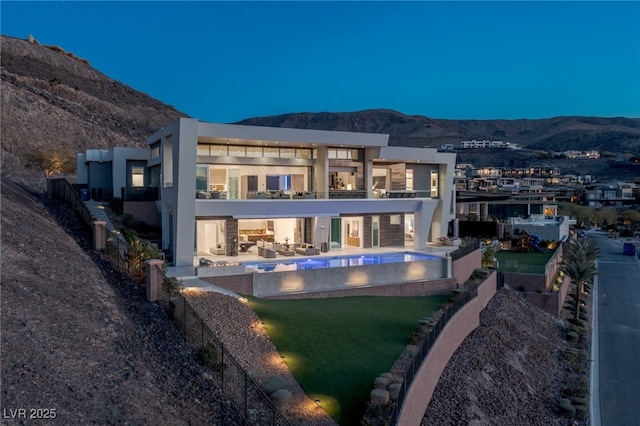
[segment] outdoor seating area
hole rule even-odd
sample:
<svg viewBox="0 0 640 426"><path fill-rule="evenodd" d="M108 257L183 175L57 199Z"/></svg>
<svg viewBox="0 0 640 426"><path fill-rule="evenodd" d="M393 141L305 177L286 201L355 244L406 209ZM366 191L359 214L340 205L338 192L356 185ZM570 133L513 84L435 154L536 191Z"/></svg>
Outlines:
<svg viewBox="0 0 640 426"><path fill-rule="evenodd" d="M319 255L319 249L315 247L311 244L307 244L305 243L300 245L300 246L295 248L295 252L298 254L305 256Z"/></svg>
<svg viewBox="0 0 640 426"><path fill-rule="evenodd" d="M258 255L267 258L274 258L278 256L293 256L297 254L304 256L320 255L320 250L313 245L304 243L299 245L297 244L283 244L265 241L259 239L256 243Z"/></svg>

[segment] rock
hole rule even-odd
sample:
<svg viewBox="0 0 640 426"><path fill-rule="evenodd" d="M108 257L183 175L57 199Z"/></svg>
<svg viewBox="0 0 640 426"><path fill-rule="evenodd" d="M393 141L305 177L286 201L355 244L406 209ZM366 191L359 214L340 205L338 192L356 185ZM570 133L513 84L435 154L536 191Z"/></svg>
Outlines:
<svg viewBox="0 0 640 426"><path fill-rule="evenodd" d="M372 405L384 405L388 404L390 399L390 395L388 391L380 389L373 389L370 393L370 400Z"/></svg>
<svg viewBox="0 0 640 426"><path fill-rule="evenodd" d="M380 377L387 378L391 384L392 381L393 383L394 377L394 375L390 373L386 372L381 374L380 373Z"/></svg>
<svg viewBox="0 0 640 426"><path fill-rule="evenodd" d="M393 383L388 386L388 392L389 390L390 397L392 400L396 400L402 387L402 383Z"/></svg>
<svg viewBox="0 0 640 426"><path fill-rule="evenodd" d="M264 381L263 386L264 390L269 394L281 389L286 389L288 386L288 382L283 378L279 376L270 376Z"/></svg>
<svg viewBox="0 0 640 426"><path fill-rule="evenodd" d="M279 389L271 393L270 397L275 406L279 409L282 409L288 402L291 398L292 394L291 392L285 389Z"/></svg>
<svg viewBox="0 0 640 426"><path fill-rule="evenodd" d="M374 381L374 389L386 389L387 385L390 383L389 379L388 379L384 377L377 377Z"/></svg>

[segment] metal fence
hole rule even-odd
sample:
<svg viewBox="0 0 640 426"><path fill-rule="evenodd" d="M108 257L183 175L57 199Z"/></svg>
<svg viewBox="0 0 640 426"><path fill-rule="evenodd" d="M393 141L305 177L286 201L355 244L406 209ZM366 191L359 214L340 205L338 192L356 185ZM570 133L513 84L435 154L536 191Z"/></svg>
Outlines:
<svg viewBox="0 0 640 426"><path fill-rule="evenodd" d="M90 230L93 219L91 213L82 201L80 196L74 187L64 178L59 178L57 179L50 179L48 182L48 191L51 198L63 201L71 207L88 231Z"/></svg>
<svg viewBox="0 0 640 426"><path fill-rule="evenodd" d="M102 247L102 252L108 256L118 268L124 271L135 280L139 282L143 281L145 277L145 267L144 262L133 260L129 255L131 248L129 244L121 234L115 231L111 231L100 225L98 230L92 237L94 243L94 247ZM76 189L64 178L50 180L50 193L52 198L63 201L68 204L78 217L84 226L90 231L94 220L93 216L82 200ZM95 241L97 237L102 241Z"/></svg>
<svg viewBox="0 0 640 426"><path fill-rule="evenodd" d="M181 293L178 284L167 278L162 271L158 270L162 280L162 293L159 298L159 302L182 333L185 339L197 352L203 365L207 367L220 387L223 395L231 401L244 424L250 425L279 426L291 426L290 422L283 416L270 399L259 386L240 365L217 337L200 312L189 303Z"/></svg>
<svg viewBox="0 0 640 426"><path fill-rule="evenodd" d="M198 352L202 364L207 367L221 388L223 394L232 404L226 404L224 398L220 399L217 424L264 426L292 426L290 422L280 413L271 400L232 356L207 324L205 320L182 295L177 287L158 269L163 281L163 293L159 302L167 312L188 343ZM103 241L93 241L95 247L102 247L102 252L110 258L115 265L134 279L142 283L145 277L145 262L136 262L131 260L129 254L131 248L122 235L100 226L98 231L94 233L93 238L98 238ZM51 179L49 191L52 198L66 202L79 218L85 227L90 231L94 219L74 187L65 179Z"/></svg>
<svg viewBox="0 0 640 426"><path fill-rule="evenodd" d="M480 248L481 240L476 239L469 244L462 246L455 250L450 253L452 260L454 261L458 260L467 255Z"/></svg>
<svg viewBox="0 0 640 426"><path fill-rule="evenodd" d="M412 361L406 372L396 401L391 412L389 424L396 425L408 390L410 387L417 372L426 358L433 345L448 322L464 305L477 296L477 284L465 292L458 295L451 304L446 307L443 313L438 319L436 323L432 325L432 329L427 335L420 345L417 352L413 356Z"/></svg>

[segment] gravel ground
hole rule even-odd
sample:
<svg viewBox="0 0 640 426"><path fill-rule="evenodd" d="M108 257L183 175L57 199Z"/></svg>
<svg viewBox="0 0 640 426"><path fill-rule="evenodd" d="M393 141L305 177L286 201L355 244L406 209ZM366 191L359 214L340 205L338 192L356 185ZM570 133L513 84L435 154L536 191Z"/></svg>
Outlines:
<svg viewBox="0 0 640 426"><path fill-rule="evenodd" d="M294 425L325 426L337 425L335 421L306 395L291 373L267 334L258 317L248 304L243 302L239 299L213 292L191 291L182 292L192 304L202 310L206 315L211 326L225 346L247 372L254 377L258 384L262 384L270 377L277 376L285 380L288 384L287 389L292 393L292 397L284 409L284 413L292 420Z"/></svg>

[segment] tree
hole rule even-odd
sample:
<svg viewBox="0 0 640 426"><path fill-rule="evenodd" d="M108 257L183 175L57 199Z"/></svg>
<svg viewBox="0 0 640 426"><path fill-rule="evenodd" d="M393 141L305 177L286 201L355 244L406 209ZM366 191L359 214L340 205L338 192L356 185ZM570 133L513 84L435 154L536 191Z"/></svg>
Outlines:
<svg viewBox="0 0 640 426"><path fill-rule="evenodd" d="M564 270L565 274L570 277L571 281L575 284L575 296L576 302L574 319L579 319L580 306L584 289L584 284L592 282L593 278L597 273L595 262L598 255L598 249L593 240L587 238L574 240L570 244Z"/></svg>
<svg viewBox="0 0 640 426"><path fill-rule="evenodd" d="M615 208L611 207L603 207L598 213L598 218L600 222L604 225L616 225L618 217L618 212Z"/></svg>
<svg viewBox="0 0 640 426"><path fill-rule="evenodd" d="M47 179L50 179L53 175L60 174L67 174L74 173L76 169L75 157L71 154L57 151L44 152L38 151L28 155L28 166L32 167L44 172Z"/></svg>

